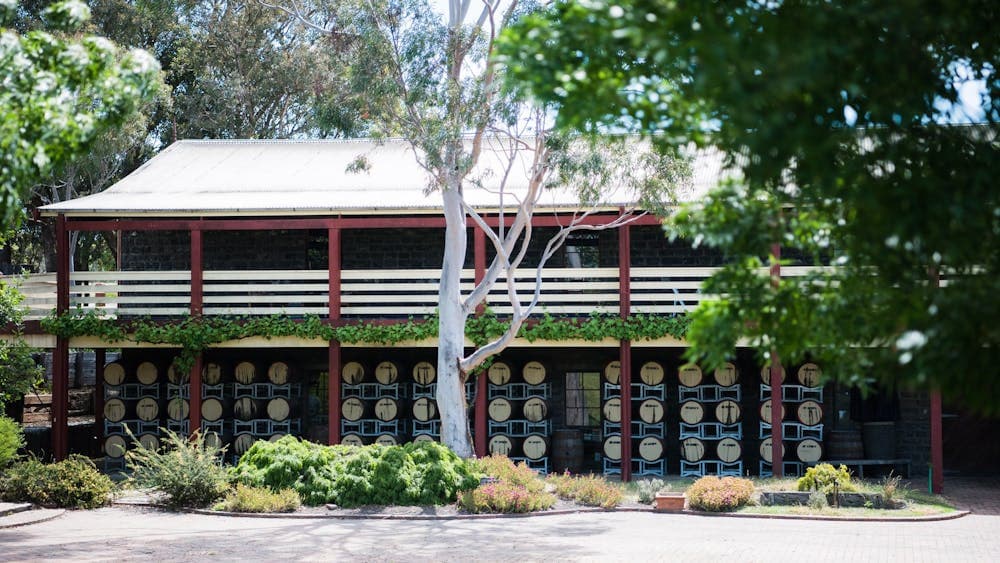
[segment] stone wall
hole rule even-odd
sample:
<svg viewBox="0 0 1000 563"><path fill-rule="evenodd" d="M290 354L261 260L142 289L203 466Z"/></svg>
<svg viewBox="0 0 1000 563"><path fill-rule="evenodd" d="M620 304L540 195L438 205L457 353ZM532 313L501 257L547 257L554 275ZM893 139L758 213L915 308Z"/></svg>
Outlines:
<svg viewBox="0 0 1000 563"><path fill-rule="evenodd" d="M661 267L682 266L715 267L723 265L724 261L723 255L717 251L704 246L693 248L689 242L678 240L671 242L664 234L662 227L655 226L637 226L631 228L631 262L633 267Z"/></svg>
<svg viewBox="0 0 1000 563"><path fill-rule="evenodd" d="M911 472L913 476L918 477L925 474L930 460L930 404L929 395L925 392L910 392L900 391L899 396L899 417L896 426L897 457L911 459Z"/></svg>

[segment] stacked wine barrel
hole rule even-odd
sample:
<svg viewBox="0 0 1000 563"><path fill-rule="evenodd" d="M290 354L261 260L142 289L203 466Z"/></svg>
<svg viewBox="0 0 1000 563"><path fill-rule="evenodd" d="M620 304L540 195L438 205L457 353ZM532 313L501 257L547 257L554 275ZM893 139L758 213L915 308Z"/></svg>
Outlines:
<svg viewBox="0 0 1000 563"><path fill-rule="evenodd" d="M301 424L301 402L297 391L299 386L291 384L294 375L289 365L283 361L261 362L243 360L236 363L232 369L234 382L231 406L232 418L232 453L236 458L246 452L253 443L259 440L276 440L287 434L299 432ZM221 398L209 397L203 399L202 408L203 428L210 428L214 418L230 404L225 395ZM206 385L211 385L216 368L221 374L221 366L207 364L203 372Z"/></svg>
<svg viewBox="0 0 1000 563"><path fill-rule="evenodd" d="M665 471L666 451L664 442L665 430L665 400L666 396L665 373L663 365L655 361L649 361L640 366L636 377L632 378L631 390L632 452L632 474L636 476L655 475L663 475Z"/></svg>
<svg viewBox="0 0 1000 563"><path fill-rule="evenodd" d="M770 367L761 368L761 401L759 410L760 424L760 474L764 476L772 474L772 452L771 425L780 422L783 430L782 459L784 475L797 476L802 474L805 467L823 459L823 394L821 369L816 363L808 362L796 367L796 383L786 383L786 370L782 367L780 372L782 403L780 413L773 408L770 381Z"/></svg>
<svg viewBox="0 0 1000 563"><path fill-rule="evenodd" d="M620 474L623 453L622 436L621 363L616 360L605 364L602 375L602 406L601 410L603 442L602 446L603 458L603 473L608 474Z"/></svg>
<svg viewBox="0 0 1000 563"><path fill-rule="evenodd" d="M149 361L130 363L119 360L106 364L103 368L104 405L103 409L104 431L104 442L102 446L105 456L107 470L121 470L124 466L124 455L126 450L135 447L134 441L128 436L130 432L143 447L159 448L161 420L164 409L161 390L163 381L161 366Z"/></svg>
<svg viewBox="0 0 1000 563"><path fill-rule="evenodd" d="M726 362L713 372L710 380L696 364L685 364L678 368L679 396L681 476L698 476L707 474L726 475L741 475L743 467L742 423L743 415L741 403L742 395L739 370L733 362Z"/></svg>
<svg viewBox="0 0 1000 563"><path fill-rule="evenodd" d="M488 391L488 448L491 453L503 454L517 461L525 461L530 467L548 472L549 464L551 425L549 409L551 396L551 390L545 366L537 361L527 361L516 370L512 364L498 359L487 369Z"/></svg>
<svg viewBox="0 0 1000 563"><path fill-rule="evenodd" d="M373 366L357 361L346 362L342 367L341 408L341 444L360 445L377 443L383 445L397 445L406 440L405 387L400 381L402 369L399 363L384 359ZM424 413L430 418L431 406Z"/></svg>
<svg viewBox="0 0 1000 563"><path fill-rule="evenodd" d="M412 379L410 395L412 399L410 411L412 419L412 441L436 441L440 439L440 417L437 409L436 396L436 367L429 361L420 361L414 364L411 374Z"/></svg>

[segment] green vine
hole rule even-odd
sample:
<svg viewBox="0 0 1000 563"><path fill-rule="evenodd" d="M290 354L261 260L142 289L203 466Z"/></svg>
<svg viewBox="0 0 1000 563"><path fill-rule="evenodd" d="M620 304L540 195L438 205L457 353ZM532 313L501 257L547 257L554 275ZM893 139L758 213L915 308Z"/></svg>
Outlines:
<svg viewBox="0 0 1000 563"><path fill-rule="evenodd" d="M255 337L271 338L290 337L347 343L370 343L390 345L408 341L421 341L438 336L438 317L432 316L387 324L365 321L336 328L315 315L297 319L282 315L259 317L185 317L179 320L159 322L146 318L123 322L100 317L94 313L71 312L61 315L51 315L40 322L44 331L59 337L66 338L86 336L99 338L108 342L128 342L171 345L180 348L181 352L174 362L177 369L189 371L199 353L222 342ZM595 314L583 319L556 318L546 314L538 320L525 323L517 335L531 342L546 341L582 340L595 342L610 338L617 340L651 340L669 336L683 338L690 323L686 316L634 315L624 319L616 316ZM489 311L467 320L466 335L477 346L487 343L507 330L510 324Z"/></svg>

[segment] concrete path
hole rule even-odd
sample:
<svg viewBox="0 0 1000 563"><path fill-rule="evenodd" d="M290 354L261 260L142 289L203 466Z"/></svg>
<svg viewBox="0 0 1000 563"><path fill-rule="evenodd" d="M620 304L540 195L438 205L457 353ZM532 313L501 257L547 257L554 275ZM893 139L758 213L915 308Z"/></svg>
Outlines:
<svg viewBox="0 0 1000 563"><path fill-rule="evenodd" d="M69 561L257 561L261 560L442 561L519 561L582 560L718 562L723 561L907 561L1000 561L1000 516L975 515L943 522L830 522L721 518L639 513L598 513L513 519L430 521L249 519L174 513L134 507L114 507L94 511L70 512L56 520L23 528L0 530L0 561L64 560Z"/></svg>

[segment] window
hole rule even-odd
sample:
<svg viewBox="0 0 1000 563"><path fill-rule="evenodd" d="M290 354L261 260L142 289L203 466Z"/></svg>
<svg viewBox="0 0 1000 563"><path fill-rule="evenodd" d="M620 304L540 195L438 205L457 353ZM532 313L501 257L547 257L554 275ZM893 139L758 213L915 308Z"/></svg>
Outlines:
<svg viewBox="0 0 1000 563"><path fill-rule="evenodd" d="M566 374L566 426L576 426L599 427L601 419L601 398L600 394L601 378L599 372L575 372Z"/></svg>

